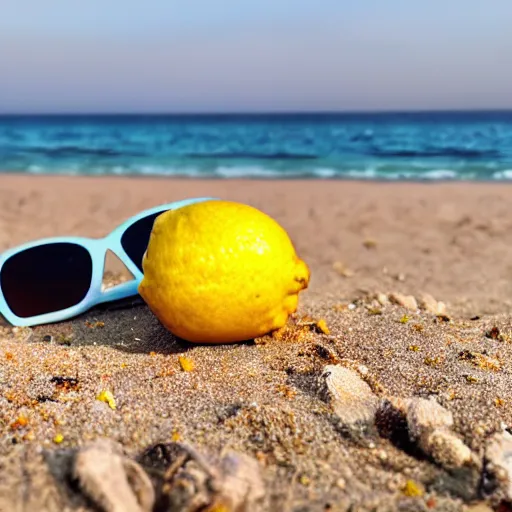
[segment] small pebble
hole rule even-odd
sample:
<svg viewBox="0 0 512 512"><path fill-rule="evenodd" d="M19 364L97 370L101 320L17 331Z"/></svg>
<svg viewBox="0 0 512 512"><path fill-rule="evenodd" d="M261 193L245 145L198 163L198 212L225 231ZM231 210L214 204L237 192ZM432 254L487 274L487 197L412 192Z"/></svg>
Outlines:
<svg viewBox="0 0 512 512"><path fill-rule="evenodd" d="M490 437L485 451L486 467L486 471L489 475L491 481L494 481L492 487L496 486L494 493L499 495L508 500L512 500L512 435L506 431L496 433Z"/></svg>
<svg viewBox="0 0 512 512"><path fill-rule="evenodd" d="M389 304L389 300L386 294L380 292L376 294L376 299L378 303L382 306Z"/></svg>
<svg viewBox="0 0 512 512"><path fill-rule="evenodd" d="M429 313L439 316L446 315L446 305L442 302L438 302L432 295L428 294L423 294L420 298L418 302L419 307Z"/></svg>
<svg viewBox="0 0 512 512"><path fill-rule="evenodd" d="M458 468L473 462L474 460L471 450L463 442L451 429L454 423L452 413L437 403L436 399L413 398L409 404L406 415L410 438L414 442L442 466L448 469L453 468Z"/></svg>
<svg viewBox="0 0 512 512"><path fill-rule="evenodd" d="M344 426L351 427L355 427L358 425L368 425L373 424L379 401L369 386L355 371L340 365L327 365L320 376L321 393L324 399L331 405L336 416Z"/></svg>
<svg viewBox="0 0 512 512"><path fill-rule="evenodd" d="M336 481L336 485L339 489L344 490L346 487L346 481L344 478L340 478Z"/></svg>
<svg viewBox="0 0 512 512"><path fill-rule="evenodd" d="M389 299L391 303L401 306L412 311L417 311L418 307L416 300L412 295L407 296L399 293L393 293L389 295Z"/></svg>

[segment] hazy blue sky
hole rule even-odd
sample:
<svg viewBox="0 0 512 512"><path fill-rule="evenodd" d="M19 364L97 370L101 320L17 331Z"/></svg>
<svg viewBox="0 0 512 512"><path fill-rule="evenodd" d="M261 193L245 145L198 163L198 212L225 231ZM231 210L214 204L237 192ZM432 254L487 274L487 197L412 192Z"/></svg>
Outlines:
<svg viewBox="0 0 512 512"><path fill-rule="evenodd" d="M453 108L512 108L512 0L91 0L0 0L0 112L138 111L343 110Z"/></svg>

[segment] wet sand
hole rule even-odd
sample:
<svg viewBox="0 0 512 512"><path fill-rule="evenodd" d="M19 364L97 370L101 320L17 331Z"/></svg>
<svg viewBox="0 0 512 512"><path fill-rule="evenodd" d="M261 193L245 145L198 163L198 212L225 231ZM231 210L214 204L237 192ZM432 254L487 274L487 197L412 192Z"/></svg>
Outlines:
<svg viewBox="0 0 512 512"><path fill-rule="evenodd" d="M189 345L164 330L143 303L101 307L69 322L26 329L2 328L0 347L0 478L5 484L0 511L34 498L54 484L70 510L90 510L63 481L34 482L29 475L32 454L59 453L105 436L120 443L131 458L156 442L182 441L205 453L218 453L229 448L257 459L267 489L263 510L463 510L468 503L490 501L482 488L483 469L473 472L450 470L412 444L400 424L355 436L339 430L327 403L318 392L318 378L327 364L355 367L380 401L431 396L454 415L453 431L481 461L489 435L512 423L510 363L512 354L512 266L508 259L512 245L512 187L488 184L404 184L321 181L206 181L155 179L24 177L1 175L0 180L0 250L39 237L64 235L103 236L132 214L155 205L194 196L215 196L249 203L272 215L288 230L301 257L312 267L311 287L301 295L300 307L287 332L241 344L212 347ZM427 293L446 304L447 314L442 316L393 304L380 305L373 299L379 291L383 296L394 292L417 297ZM116 402L115 410L96 398L103 389L111 392ZM180 355L192 360L195 368L187 373L179 364ZM325 319L329 334L303 321ZM16 464L25 472L11 471Z"/></svg>

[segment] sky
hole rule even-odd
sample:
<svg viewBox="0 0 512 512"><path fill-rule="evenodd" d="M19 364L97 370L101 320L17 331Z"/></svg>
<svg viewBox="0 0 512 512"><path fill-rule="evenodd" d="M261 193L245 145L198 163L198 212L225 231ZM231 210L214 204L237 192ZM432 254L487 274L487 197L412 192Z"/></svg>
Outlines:
<svg viewBox="0 0 512 512"><path fill-rule="evenodd" d="M102 0L0 0L0 113L149 112L217 112L342 111L512 108L512 0Z"/></svg>

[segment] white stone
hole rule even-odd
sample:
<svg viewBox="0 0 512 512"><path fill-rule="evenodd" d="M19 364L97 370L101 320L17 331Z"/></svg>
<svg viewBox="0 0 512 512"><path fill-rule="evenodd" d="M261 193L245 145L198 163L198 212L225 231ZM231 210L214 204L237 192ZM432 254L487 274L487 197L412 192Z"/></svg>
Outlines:
<svg viewBox="0 0 512 512"><path fill-rule="evenodd" d="M352 426L358 423L368 424L373 423L378 405L379 401L367 383L359 376L357 372L345 367L338 365L327 365L324 370L321 376L321 383L323 396L326 401L331 404L333 411L343 424L348 426Z"/></svg>

